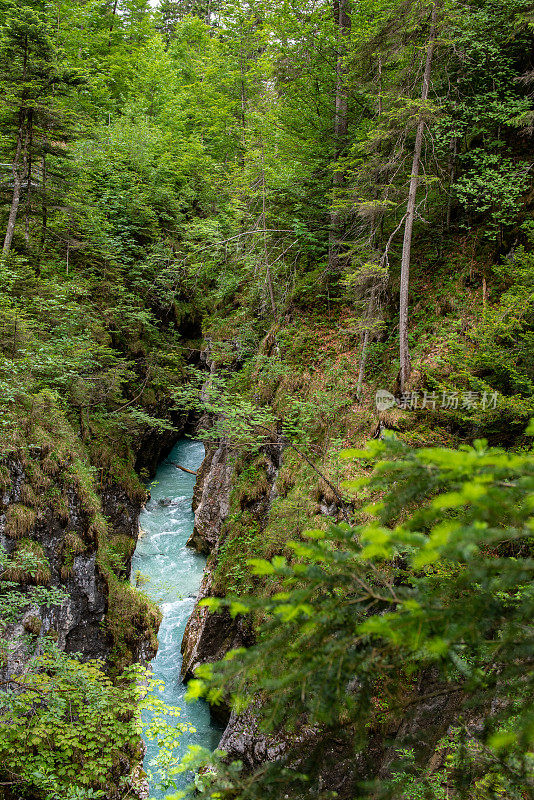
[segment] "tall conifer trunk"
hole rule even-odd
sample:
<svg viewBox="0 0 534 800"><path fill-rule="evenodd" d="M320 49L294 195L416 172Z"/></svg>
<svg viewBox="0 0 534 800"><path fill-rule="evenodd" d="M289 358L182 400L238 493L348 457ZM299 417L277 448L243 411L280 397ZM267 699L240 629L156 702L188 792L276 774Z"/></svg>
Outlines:
<svg viewBox="0 0 534 800"><path fill-rule="evenodd" d="M28 146L28 141L26 120L27 114L25 106L26 96L26 90L24 87L22 95L22 100L18 116L17 140L15 154L12 164L12 171L14 184L11 204L3 247L3 255L7 256L10 252L20 203L23 175L23 171L26 165ZM23 56L22 81L24 86L28 72L29 40L25 35L23 46Z"/></svg>
<svg viewBox="0 0 534 800"><path fill-rule="evenodd" d="M21 195L22 181L22 173L23 171L21 161L25 159L25 130L24 119L25 115L22 110L19 115L19 124L15 156L12 164L13 186L13 191L3 248L3 255L7 256L10 252L16 224Z"/></svg>
<svg viewBox="0 0 534 800"><path fill-rule="evenodd" d="M411 248L414 222L416 209L416 201L425 121L423 108L419 115L416 134L409 191L407 202L401 265L399 334L400 340L400 391L404 392L410 373L410 360L408 342L408 301ZM432 63L436 38L436 28L439 5L439 0L435 0L432 11L431 25L428 43L421 98L421 103L424 104L428 98Z"/></svg>
<svg viewBox="0 0 534 800"><path fill-rule="evenodd" d="M25 231L24 235L27 249L30 250L30 221L32 201L32 167L33 131L33 114L31 108L28 112L28 131L27 166L26 170L27 180L25 219Z"/></svg>
<svg viewBox="0 0 534 800"><path fill-rule="evenodd" d="M266 285L268 290L271 308L274 317L276 317L277 310L272 280L271 270L269 262L266 221L266 189L265 170L264 147L262 140L261 150L262 158L262 173L261 177L262 185L262 216L263 240L265 267L265 277Z"/></svg>
<svg viewBox="0 0 534 800"><path fill-rule="evenodd" d="M349 11L349 0L334 0L333 7L334 20L336 28L337 59L336 66L335 110L334 127L335 155L336 162L340 158L346 145L348 130L348 101L346 81L346 68L345 61L347 46L347 39L350 32L351 22ZM339 265L338 250L338 244L340 221L340 214L334 207L330 214L329 253L328 258L329 271L336 271ZM343 183L344 171L336 166L333 177L334 203L336 191Z"/></svg>

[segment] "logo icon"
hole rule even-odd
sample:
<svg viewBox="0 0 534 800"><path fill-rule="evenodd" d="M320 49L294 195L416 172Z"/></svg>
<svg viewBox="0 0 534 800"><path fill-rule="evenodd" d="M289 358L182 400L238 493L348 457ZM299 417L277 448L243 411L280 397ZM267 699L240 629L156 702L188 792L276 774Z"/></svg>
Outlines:
<svg viewBox="0 0 534 800"><path fill-rule="evenodd" d="M396 400L394 396L386 390L380 389L376 392L375 399L376 407L378 411L385 411L395 406L396 404Z"/></svg>

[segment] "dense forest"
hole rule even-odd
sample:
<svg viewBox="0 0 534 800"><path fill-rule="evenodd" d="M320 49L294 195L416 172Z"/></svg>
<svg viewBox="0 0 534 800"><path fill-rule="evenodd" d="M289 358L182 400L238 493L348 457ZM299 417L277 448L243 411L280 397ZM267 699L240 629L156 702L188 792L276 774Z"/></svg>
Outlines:
<svg viewBox="0 0 534 800"><path fill-rule="evenodd" d="M158 777L150 780L150 795L228 800L382 800L524 800L534 797L534 554L534 215L534 13L529 0L69 0L0 0L0 489L0 800L116 800L148 797L141 736L159 742ZM208 703L227 728L218 750L192 746L183 757L176 748L188 729L149 687L162 610L129 579L140 513L157 466L184 433L206 443L206 460L196 476L196 526L190 544L208 557L202 589L183 641L189 700Z"/></svg>

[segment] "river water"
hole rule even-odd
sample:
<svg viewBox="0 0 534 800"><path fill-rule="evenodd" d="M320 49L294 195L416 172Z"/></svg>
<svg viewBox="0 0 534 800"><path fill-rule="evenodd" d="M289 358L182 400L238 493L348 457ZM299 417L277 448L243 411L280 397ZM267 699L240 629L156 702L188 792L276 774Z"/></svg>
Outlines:
<svg viewBox="0 0 534 800"><path fill-rule="evenodd" d="M182 439L175 447L167 459L160 465L155 479L149 486L151 497L140 517L141 534L132 561L132 580L161 607L163 618L158 636L159 650L151 665L155 678L165 681L165 690L157 695L167 704L181 707L180 723L186 723L195 728L195 732L181 734L180 754L184 753L189 745L196 744L212 749L217 746L222 731L211 722L207 705L201 702L186 704L184 698L186 688L180 680L181 656L180 647L186 623L192 612L205 565L205 558L186 546L186 542L193 530L194 518L191 506L195 481L195 477L175 468L174 462L196 472L204 457L203 443ZM144 763L145 770L150 774L150 763L159 750L154 742L147 741L147 751ZM150 797L163 797L165 793L159 792L155 778L151 783ZM176 783L182 789L189 781L190 777L183 775Z"/></svg>

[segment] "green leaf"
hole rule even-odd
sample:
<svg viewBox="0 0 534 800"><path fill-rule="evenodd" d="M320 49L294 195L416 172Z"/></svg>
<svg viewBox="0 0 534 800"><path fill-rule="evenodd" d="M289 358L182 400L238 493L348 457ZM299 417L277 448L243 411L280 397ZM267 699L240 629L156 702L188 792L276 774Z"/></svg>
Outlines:
<svg viewBox="0 0 534 800"><path fill-rule="evenodd" d="M263 559L247 559L247 564L252 567L252 572L254 575L261 576L270 575L275 573L275 567L270 562Z"/></svg>

